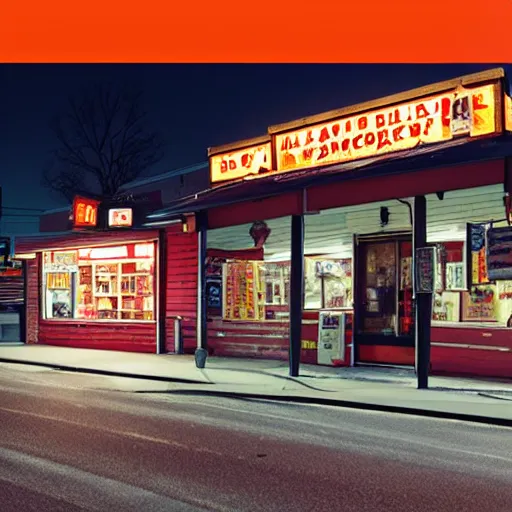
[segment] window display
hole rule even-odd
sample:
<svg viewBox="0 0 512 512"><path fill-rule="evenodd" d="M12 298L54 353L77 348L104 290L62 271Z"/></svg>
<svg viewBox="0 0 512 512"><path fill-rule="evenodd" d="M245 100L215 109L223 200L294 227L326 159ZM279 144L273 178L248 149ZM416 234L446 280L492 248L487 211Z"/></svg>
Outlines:
<svg viewBox="0 0 512 512"><path fill-rule="evenodd" d="M326 257L318 256L316 257L305 257L305 309L342 308L348 308L352 307L352 261L350 258L340 259L334 259Z"/></svg>
<svg viewBox="0 0 512 512"><path fill-rule="evenodd" d="M91 320L154 320L154 243L143 243L113 247L81 249L64 253L54 252L43 253L43 272L46 289L45 299L46 303L45 312L45 319L64 318L71 318Z"/></svg>
<svg viewBox="0 0 512 512"><path fill-rule="evenodd" d="M471 258L470 265L466 265L465 256L465 242L447 242L436 244L437 249L436 290L433 299L432 320L440 322L478 322L495 323L499 325L507 325L512 313L512 281L500 281L494 282L488 280L485 246L485 225L468 225L468 239L471 243L469 254ZM466 266L470 275L466 275Z"/></svg>

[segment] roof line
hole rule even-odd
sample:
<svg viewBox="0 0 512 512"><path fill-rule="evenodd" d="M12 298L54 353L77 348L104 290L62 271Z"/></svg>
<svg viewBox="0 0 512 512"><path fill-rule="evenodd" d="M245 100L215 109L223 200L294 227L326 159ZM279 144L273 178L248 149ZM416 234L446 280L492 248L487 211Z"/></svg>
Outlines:
<svg viewBox="0 0 512 512"><path fill-rule="evenodd" d="M167 179L172 177L186 174L200 170L209 166L208 160L200 163L177 169L153 176L132 181L121 186L119 190L125 191L129 189L146 185Z"/></svg>

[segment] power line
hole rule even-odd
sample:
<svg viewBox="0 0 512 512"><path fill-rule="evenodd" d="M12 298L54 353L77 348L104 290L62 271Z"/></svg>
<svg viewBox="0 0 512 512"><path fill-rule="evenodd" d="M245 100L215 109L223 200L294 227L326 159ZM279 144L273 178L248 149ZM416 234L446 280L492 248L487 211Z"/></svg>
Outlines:
<svg viewBox="0 0 512 512"><path fill-rule="evenodd" d="M39 218L39 215L35 214L8 214L2 216L3 218L12 217L26 217Z"/></svg>
<svg viewBox="0 0 512 512"><path fill-rule="evenodd" d="M41 212L45 211L44 209L28 208L16 207L12 207L2 206L2 209L8 210L12 210L31 211L37 211Z"/></svg>

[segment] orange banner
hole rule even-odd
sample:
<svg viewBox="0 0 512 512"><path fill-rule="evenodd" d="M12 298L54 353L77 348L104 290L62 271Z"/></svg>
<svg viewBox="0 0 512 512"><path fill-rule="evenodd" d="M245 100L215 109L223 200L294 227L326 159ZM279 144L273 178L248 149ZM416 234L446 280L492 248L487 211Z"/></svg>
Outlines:
<svg viewBox="0 0 512 512"><path fill-rule="evenodd" d="M86 4L64 0L27 0L22 1L3 1L0 19L0 61L7 62L300 62L306 63L317 62L414 62L437 63L441 62L490 63L510 61L509 25L512 6L511 0L496 0L488 5L478 0L431 0L427 2L365 0L364 5L357 2L330 2L326 4L308 5L289 0L260 2L256 7L233 0L224 0L220 3L199 0L195 2L173 2L154 0L137 4L119 0L90 0ZM463 37L455 26L463 18L476 27L473 33Z"/></svg>

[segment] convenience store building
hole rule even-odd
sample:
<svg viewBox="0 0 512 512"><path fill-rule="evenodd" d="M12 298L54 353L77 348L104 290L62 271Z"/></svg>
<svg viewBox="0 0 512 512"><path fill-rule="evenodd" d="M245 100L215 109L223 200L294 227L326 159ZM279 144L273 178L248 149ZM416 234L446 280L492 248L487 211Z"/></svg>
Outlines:
<svg viewBox="0 0 512 512"><path fill-rule="evenodd" d="M195 342L215 355L277 358L297 357L297 338L301 361L329 365L377 364L414 366L418 356L418 330L430 323L431 371L512 377L512 237L510 226L510 199L512 180L511 106L504 70L499 69L451 80L366 103L272 127L260 138L209 149L211 186L202 193L184 199L148 216L148 223L161 229L181 215L194 215L196 232L168 236L167 278L184 286L166 310L185 317L190 332L188 349L193 351ZM414 282L425 277L415 273L420 248L434 248L431 264L432 288L427 309ZM416 308L422 299L422 314L431 309L431 322L416 322ZM188 251L179 251L181 237L186 236Z"/></svg>

